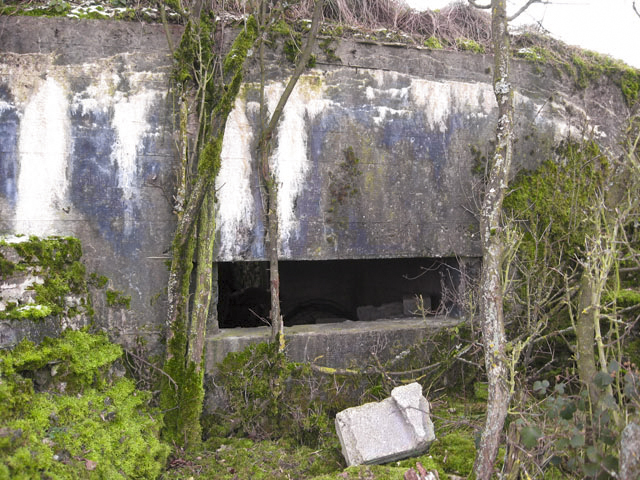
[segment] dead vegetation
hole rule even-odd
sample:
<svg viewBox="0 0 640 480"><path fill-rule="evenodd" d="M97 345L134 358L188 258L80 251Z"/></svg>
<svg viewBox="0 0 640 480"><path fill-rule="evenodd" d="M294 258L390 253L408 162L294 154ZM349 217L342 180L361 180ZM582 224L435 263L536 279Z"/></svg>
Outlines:
<svg viewBox="0 0 640 480"><path fill-rule="evenodd" d="M442 45L450 49L459 49L460 39L473 40L486 50L490 49L491 28L490 17L486 12L474 8L464 1L454 3L440 10L427 10L420 12L409 7L401 0L326 0L323 15L323 23L349 27L363 32L383 30L391 30L401 34L407 35L420 44L432 37L437 38ZM286 14L289 21L294 22L311 18L314 0L301 0L287 8ZM235 16L246 15L247 8L245 0L213 0L212 8L217 11L223 11Z"/></svg>

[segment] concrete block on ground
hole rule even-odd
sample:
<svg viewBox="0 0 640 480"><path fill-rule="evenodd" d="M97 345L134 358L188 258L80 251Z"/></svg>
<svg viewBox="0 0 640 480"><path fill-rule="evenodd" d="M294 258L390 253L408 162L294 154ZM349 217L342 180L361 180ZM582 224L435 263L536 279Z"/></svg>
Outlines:
<svg viewBox="0 0 640 480"><path fill-rule="evenodd" d="M429 414L429 404L422 394L422 387L417 383L394 388L390 397L378 403L370 403L344 410L336 415L335 424L342 448L342 452L349 467L364 464L380 464L421 454L426 451L435 439L434 429Z"/></svg>

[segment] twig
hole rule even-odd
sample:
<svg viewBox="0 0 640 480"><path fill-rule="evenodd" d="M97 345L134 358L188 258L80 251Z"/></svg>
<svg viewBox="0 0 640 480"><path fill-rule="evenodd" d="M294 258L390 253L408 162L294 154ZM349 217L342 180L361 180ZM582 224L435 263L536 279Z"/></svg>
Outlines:
<svg viewBox="0 0 640 480"><path fill-rule="evenodd" d="M123 349L126 354L131 356L135 358L135 359L156 370L167 377L176 390L177 392L178 386L174 379L167 373L162 369L150 363L141 357L126 349Z"/></svg>

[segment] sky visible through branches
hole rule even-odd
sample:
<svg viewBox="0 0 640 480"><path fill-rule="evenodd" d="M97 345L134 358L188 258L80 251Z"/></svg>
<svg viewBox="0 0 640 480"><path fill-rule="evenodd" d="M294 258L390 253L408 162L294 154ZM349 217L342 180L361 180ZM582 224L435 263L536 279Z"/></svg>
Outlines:
<svg viewBox="0 0 640 480"><path fill-rule="evenodd" d="M640 69L640 51L637 47L640 43L640 19L634 12L632 6L633 0L550 0L547 5L533 5L514 22L514 26L533 24L539 24L553 36L571 45L575 45L620 59L632 66ZM407 4L416 9L438 9L450 4L452 0L405 0ZM525 0L508 0L509 10L514 12L523 4Z"/></svg>

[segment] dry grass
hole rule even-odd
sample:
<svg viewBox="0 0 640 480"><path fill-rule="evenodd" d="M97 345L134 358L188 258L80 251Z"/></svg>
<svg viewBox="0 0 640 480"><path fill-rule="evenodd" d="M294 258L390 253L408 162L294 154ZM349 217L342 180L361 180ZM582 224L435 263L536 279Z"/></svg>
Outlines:
<svg viewBox="0 0 640 480"><path fill-rule="evenodd" d="M486 49L490 50L491 28L490 16L485 12L472 7L465 1L460 1L437 11L426 10L421 12L411 9L401 0L326 0L324 10L324 22L358 29L364 31L371 31L383 29L391 30L409 35L421 41L434 36L446 47L456 49L456 40L463 38L473 40ZM251 1L239 0L210 0L213 10L223 9L230 14L243 15L251 10ZM313 10L314 0L301 0L287 9L287 18L292 21L310 18Z"/></svg>

